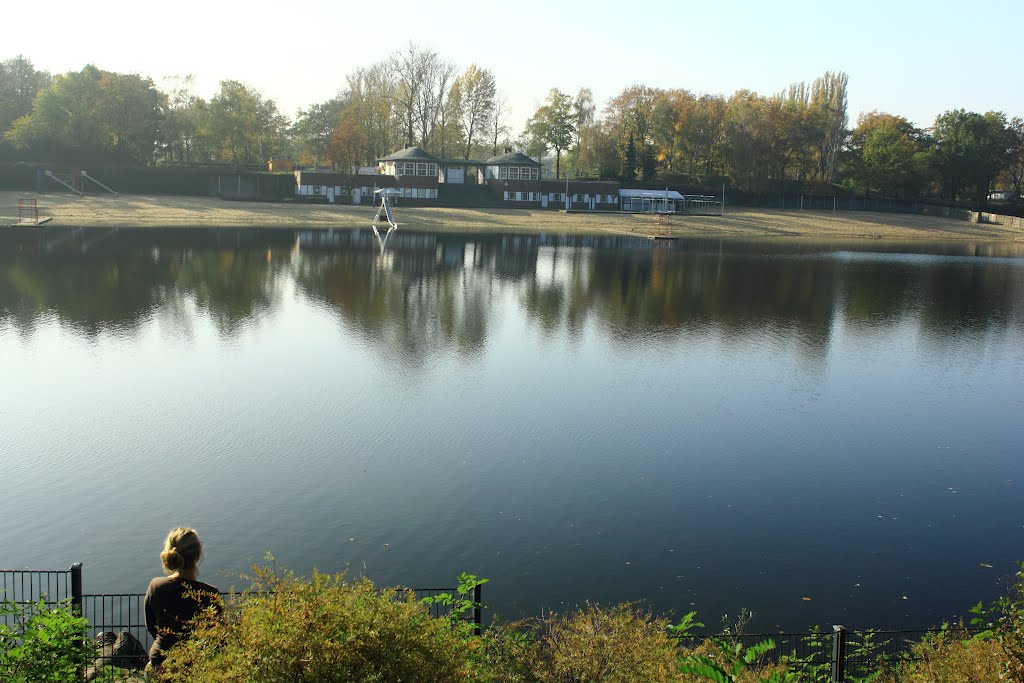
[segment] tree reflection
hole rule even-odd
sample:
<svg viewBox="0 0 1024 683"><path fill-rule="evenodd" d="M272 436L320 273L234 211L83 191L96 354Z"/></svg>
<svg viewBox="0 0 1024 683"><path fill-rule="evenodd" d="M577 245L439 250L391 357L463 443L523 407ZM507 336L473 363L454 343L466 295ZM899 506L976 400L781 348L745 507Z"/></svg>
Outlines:
<svg viewBox="0 0 1024 683"><path fill-rule="evenodd" d="M460 353L470 355L479 353L486 343L493 308L491 276L463 261L467 245L466 240L432 237L411 238L397 233L383 258L357 240L343 240L344 249L323 251L308 247L296 269L296 281L308 297L327 304L341 314L342 318L373 343L386 345L390 353L412 362L453 346Z"/></svg>
<svg viewBox="0 0 1024 683"><path fill-rule="evenodd" d="M276 271L284 267L290 257L289 249L254 242L251 238L225 240L222 231L209 231L78 230L49 232L39 231L20 233L0 243L0 320L10 320L21 332L30 332L42 317L55 316L62 324L90 337L115 328L123 335L132 335L161 308L181 309L181 300L187 299L209 314L221 335L233 335L255 317L269 312L274 298ZM218 246L227 240L232 247Z"/></svg>
<svg viewBox="0 0 1024 683"><path fill-rule="evenodd" d="M283 283L292 278L307 296L326 305L359 335L414 363L446 349L469 356L481 353L509 295L545 340L565 335L577 342L587 328L621 343L715 332L729 341L768 335L782 345L794 345L808 358L824 358L837 319L849 330L866 332L912 320L930 340L951 342L961 334L1024 326L1024 271L1020 246L962 243L937 245L872 243L866 251L862 245L694 240L663 244L627 237L561 237L538 235L440 235L398 232L381 257L368 231L305 232L245 230L21 231L0 236L0 320L28 332L46 315L88 336L112 328L132 332L156 313L168 315L185 330L197 308L211 319L220 336L230 336L271 314L279 303Z"/></svg>

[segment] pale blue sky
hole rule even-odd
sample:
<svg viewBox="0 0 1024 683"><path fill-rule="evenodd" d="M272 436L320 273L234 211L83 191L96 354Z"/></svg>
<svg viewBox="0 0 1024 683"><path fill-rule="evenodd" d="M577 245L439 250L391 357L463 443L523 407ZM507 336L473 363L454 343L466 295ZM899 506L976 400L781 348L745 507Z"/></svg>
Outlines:
<svg viewBox="0 0 1024 683"><path fill-rule="evenodd" d="M210 98L222 78L243 80L276 100L285 114L330 97L344 85L344 75L356 66L373 63L410 40L431 47L463 69L473 62L492 70L513 108L512 124L518 129L553 86L573 94L581 87L591 87L600 106L630 83L727 95L743 87L766 94L783 90L790 82L813 79L828 69L848 72L850 117L876 109L900 114L925 127L942 111L959 107L1024 116L1024 91L1020 85L1021 32L1024 27L1024 4L1018 0L995 3L869 1L845 5L805 1L775 2L604 2L523 0L519 2L390 0L367 12L367 4L314 0L287 3L256 0L245 3L187 0L165 3L113 0L88 4L59 1L6 3L0 60L24 53L39 67L55 72L77 69L90 62L105 69L160 77L175 74L195 73L197 94Z"/></svg>

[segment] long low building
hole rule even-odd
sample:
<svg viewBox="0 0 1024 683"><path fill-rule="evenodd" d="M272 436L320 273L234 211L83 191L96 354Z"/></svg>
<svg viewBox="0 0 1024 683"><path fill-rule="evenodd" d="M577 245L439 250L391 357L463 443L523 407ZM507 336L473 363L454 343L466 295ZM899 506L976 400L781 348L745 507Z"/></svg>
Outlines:
<svg viewBox="0 0 1024 683"><path fill-rule="evenodd" d="M422 205L442 204L446 186L485 185L493 199L510 208L541 208L594 211L697 213L716 212L721 205L717 197L684 195L674 190L623 188L615 181L541 179L541 163L521 153L509 151L484 161L461 159L441 160L418 147L409 147L378 160L377 174L369 173L370 168L360 167L355 174L295 170L297 196L306 199L357 204L374 202L373 191L383 188L394 188L403 202Z"/></svg>

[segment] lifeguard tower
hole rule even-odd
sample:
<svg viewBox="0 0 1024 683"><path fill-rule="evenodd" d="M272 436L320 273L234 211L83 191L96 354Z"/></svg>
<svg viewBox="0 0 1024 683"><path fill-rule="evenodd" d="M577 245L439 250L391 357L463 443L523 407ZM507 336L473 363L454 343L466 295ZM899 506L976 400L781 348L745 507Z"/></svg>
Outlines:
<svg viewBox="0 0 1024 683"><path fill-rule="evenodd" d="M377 239L380 246L380 250L382 255L388 239L393 231L398 229L398 225L394 219L392 204L392 198L396 196L400 195L401 191L394 188L382 188L374 191L375 196L379 198L380 204L374 217L371 227ZM383 216L389 226L384 237L381 238L377 226L378 221Z"/></svg>

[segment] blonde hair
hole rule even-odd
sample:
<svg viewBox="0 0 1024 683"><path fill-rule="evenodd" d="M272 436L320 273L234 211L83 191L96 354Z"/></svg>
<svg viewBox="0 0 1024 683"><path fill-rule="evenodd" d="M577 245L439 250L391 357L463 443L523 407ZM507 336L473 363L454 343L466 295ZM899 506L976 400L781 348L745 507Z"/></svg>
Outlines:
<svg viewBox="0 0 1024 683"><path fill-rule="evenodd" d="M164 549L160 555L165 573L170 574L183 569L194 567L200 560L202 553L202 545L196 532L193 528L179 527L170 531L165 540Z"/></svg>

